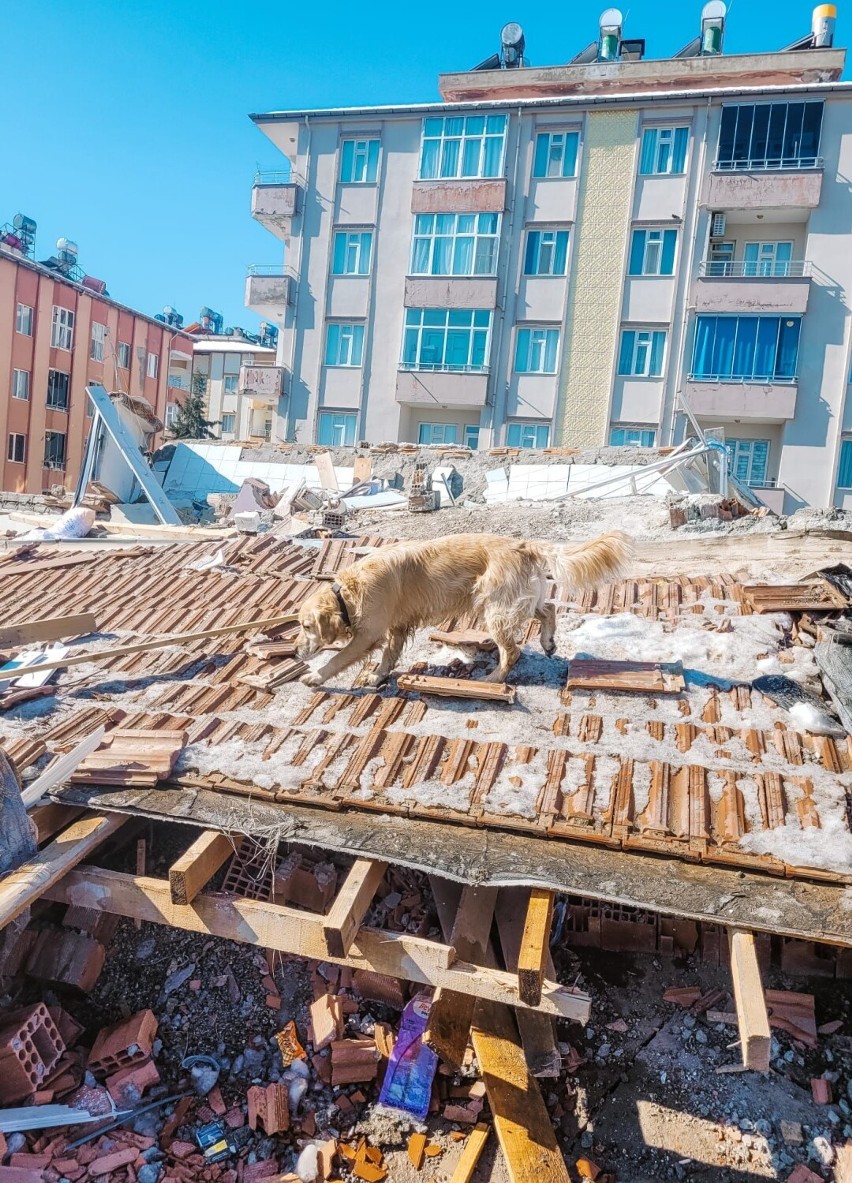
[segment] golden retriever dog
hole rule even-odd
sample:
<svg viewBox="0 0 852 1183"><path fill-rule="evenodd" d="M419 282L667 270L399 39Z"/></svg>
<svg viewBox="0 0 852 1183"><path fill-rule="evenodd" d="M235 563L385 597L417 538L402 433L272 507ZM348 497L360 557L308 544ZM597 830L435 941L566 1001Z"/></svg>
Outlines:
<svg viewBox="0 0 852 1183"><path fill-rule="evenodd" d="M319 686L380 646L380 662L366 684L380 686L397 663L406 642L416 629L469 615L481 621L498 647L498 666L485 680L502 683L521 655L515 636L531 616L541 621L541 645L547 655L555 653L555 605L545 599L550 577L568 594L592 588L617 576L630 556L631 545L625 534L613 532L579 545L523 541L496 536L473 534L448 535L428 542L404 542L383 547L340 572L337 582L317 590L300 608L297 652L302 661L345 637L349 640L319 668L301 677L304 684Z"/></svg>

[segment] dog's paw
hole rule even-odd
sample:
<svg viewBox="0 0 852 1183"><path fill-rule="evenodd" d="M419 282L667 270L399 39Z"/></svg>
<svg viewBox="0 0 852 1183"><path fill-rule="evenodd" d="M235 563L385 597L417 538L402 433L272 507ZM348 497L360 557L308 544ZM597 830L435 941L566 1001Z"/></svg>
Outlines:
<svg viewBox="0 0 852 1183"><path fill-rule="evenodd" d="M375 688L384 684L388 679L388 675L380 675L376 673L370 673L362 677L361 681L361 685L365 687Z"/></svg>
<svg viewBox="0 0 852 1183"><path fill-rule="evenodd" d="M322 679L320 675L315 671L310 671L300 677L300 681L307 686L314 687L321 685Z"/></svg>

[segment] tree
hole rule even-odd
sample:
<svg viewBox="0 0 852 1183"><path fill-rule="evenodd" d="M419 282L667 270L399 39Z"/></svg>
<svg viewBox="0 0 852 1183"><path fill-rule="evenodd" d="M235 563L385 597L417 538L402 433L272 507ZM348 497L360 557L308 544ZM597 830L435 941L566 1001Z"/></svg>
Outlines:
<svg viewBox="0 0 852 1183"><path fill-rule="evenodd" d="M178 404L175 415L169 430L173 437L179 439L211 439L216 437L210 429L216 425L217 421L210 421L205 418L205 399L207 379L203 373L193 374L191 391L183 404Z"/></svg>

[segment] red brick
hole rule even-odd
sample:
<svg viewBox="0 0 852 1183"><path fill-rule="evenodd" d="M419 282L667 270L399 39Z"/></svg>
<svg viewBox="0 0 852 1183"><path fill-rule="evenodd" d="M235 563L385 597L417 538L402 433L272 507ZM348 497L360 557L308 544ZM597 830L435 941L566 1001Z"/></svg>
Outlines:
<svg viewBox="0 0 852 1183"><path fill-rule="evenodd" d="M51 930L44 930L39 935L27 961L27 971L31 976L43 981L71 986L86 993L92 990L103 968L106 953L104 945L92 938L70 930L61 933Z"/></svg>
<svg viewBox="0 0 852 1183"><path fill-rule="evenodd" d="M58 1158L53 1160L52 1165L54 1169L58 1171L61 1175L66 1175L70 1172L75 1171L78 1167L77 1159L72 1157L66 1158Z"/></svg>
<svg viewBox="0 0 852 1183"><path fill-rule="evenodd" d="M404 1008L406 1000L402 982L398 979L369 971L359 969L355 971L353 981L353 988L360 997L373 1001L379 1002L399 1010Z"/></svg>
<svg viewBox="0 0 852 1183"><path fill-rule="evenodd" d="M246 1164L243 1175L243 1183L256 1183L260 1180L267 1179L279 1174L279 1169L277 1163L274 1159L270 1159L250 1164Z"/></svg>
<svg viewBox="0 0 852 1183"><path fill-rule="evenodd" d="M150 1058L159 1020L149 1008L138 1012L127 1019L102 1029L97 1036L89 1056L88 1067L96 1076L112 1075L120 1069Z"/></svg>
<svg viewBox="0 0 852 1183"><path fill-rule="evenodd" d="M88 1167L89 1175L95 1177L108 1174L134 1161L137 1156L137 1148L129 1147L99 1158L93 1161Z"/></svg>
<svg viewBox="0 0 852 1183"><path fill-rule="evenodd" d="M207 1101L210 1107L217 1116L222 1116L226 1113L227 1108L222 1097L220 1089L217 1084L210 1092L207 1097Z"/></svg>
<svg viewBox="0 0 852 1183"><path fill-rule="evenodd" d="M169 1153L179 1159L183 1159L196 1152L196 1147L193 1143L177 1140L173 1140L169 1147Z"/></svg>
<svg viewBox="0 0 852 1183"><path fill-rule="evenodd" d="M22 1152L15 1153L10 1156L8 1165L13 1167L32 1168L46 1168L50 1163L51 1155L43 1153L33 1153Z"/></svg>
<svg viewBox="0 0 852 1183"><path fill-rule="evenodd" d="M830 1104L832 1100L832 1092L830 1082L821 1077L811 1079L811 1087L813 1099L815 1104L822 1105Z"/></svg>
<svg viewBox="0 0 852 1183"><path fill-rule="evenodd" d="M137 1065L132 1065L120 1070L106 1079L106 1087L118 1106L129 1107L135 1105L146 1088L152 1087L160 1082L159 1072L151 1060L146 1060Z"/></svg>
<svg viewBox="0 0 852 1183"><path fill-rule="evenodd" d="M0 1020L0 1105L22 1100L41 1087L43 1082L59 1061L65 1050L64 1041L43 1003L12 1011Z"/></svg>
<svg viewBox="0 0 852 1183"><path fill-rule="evenodd" d="M43 1183L43 1171L40 1169L19 1168L10 1166L0 1166L0 1183Z"/></svg>
<svg viewBox="0 0 852 1183"><path fill-rule="evenodd" d="M802 1164L798 1164L794 1169L792 1173L788 1176L787 1183L824 1183L822 1176L817 1174Z"/></svg>
<svg viewBox="0 0 852 1183"><path fill-rule="evenodd" d="M245 1117L240 1107L236 1106L228 1110L224 1115L225 1123L231 1128L239 1128L245 1125Z"/></svg>

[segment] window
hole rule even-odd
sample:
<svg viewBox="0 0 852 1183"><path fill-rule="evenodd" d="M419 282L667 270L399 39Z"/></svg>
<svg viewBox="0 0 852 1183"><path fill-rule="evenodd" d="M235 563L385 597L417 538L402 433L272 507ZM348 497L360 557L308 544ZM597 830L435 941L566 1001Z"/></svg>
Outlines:
<svg viewBox="0 0 852 1183"><path fill-rule="evenodd" d="M356 413L326 412L321 412L319 418L318 443L325 446L353 446L355 441L356 419Z"/></svg>
<svg viewBox="0 0 852 1183"><path fill-rule="evenodd" d="M221 429L223 434L233 434L235 430L236 418L235 413L223 413L221 419Z"/></svg>
<svg viewBox="0 0 852 1183"><path fill-rule="evenodd" d="M363 352L364 326L360 324L331 322L327 327L325 359L326 366L339 367L361 367Z"/></svg>
<svg viewBox="0 0 852 1183"><path fill-rule="evenodd" d="M651 447L655 446L656 436L656 430L636 427L611 428L609 441L611 446L630 446Z"/></svg>
<svg viewBox="0 0 852 1183"><path fill-rule="evenodd" d="M518 373L555 374L557 369L559 340L559 328L517 328L514 369Z"/></svg>
<svg viewBox="0 0 852 1183"><path fill-rule="evenodd" d="M779 242L746 242L744 250L743 275L748 276L788 276L791 272L791 265L793 244L790 240Z"/></svg>
<svg viewBox="0 0 852 1183"><path fill-rule="evenodd" d="M823 105L822 101L725 106L722 111L718 155L715 167L720 170L749 170L815 167L819 165L819 151Z"/></svg>
<svg viewBox="0 0 852 1183"><path fill-rule="evenodd" d="M734 270L733 266L735 246L735 242L715 242L710 244L710 250L706 274L715 277L732 275Z"/></svg>
<svg viewBox="0 0 852 1183"><path fill-rule="evenodd" d="M579 132L544 132L536 135L533 174L533 178L562 178L575 176L579 141Z"/></svg>
<svg viewBox="0 0 852 1183"><path fill-rule="evenodd" d="M152 379L156 379L158 375L159 365L159 356L155 353L149 352L147 356L147 376Z"/></svg>
<svg viewBox="0 0 852 1183"><path fill-rule="evenodd" d="M801 318L785 318L769 316L719 316L699 315L696 320L696 328L691 377L700 380L738 381L793 381L796 375Z"/></svg>
<svg viewBox="0 0 852 1183"><path fill-rule="evenodd" d="M25 401L29 399L30 395L30 372L18 369L13 369L12 398Z"/></svg>
<svg viewBox="0 0 852 1183"><path fill-rule="evenodd" d="M64 469L66 457L66 434L48 430L45 434L44 467L50 469Z"/></svg>
<svg viewBox="0 0 852 1183"><path fill-rule="evenodd" d="M67 411L69 403L70 374L61 371L50 369L48 373L48 381L47 400L46 404L48 408Z"/></svg>
<svg viewBox="0 0 852 1183"><path fill-rule="evenodd" d="M506 116L501 113L485 116L476 115L462 116L431 117L424 119L419 175L421 179L496 177L502 174L506 127Z"/></svg>
<svg viewBox="0 0 852 1183"><path fill-rule="evenodd" d="M677 229L635 229L632 235L628 274L633 275L673 275L677 240Z"/></svg>
<svg viewBox="0 0 852 1183"><path fill-rule="evenodd" d="M72 349L73 339L74 313L68 309L53 305L52 317L51 346L68 350Z"/></svg>
<svg viewBox="0 0 852 1183"><path fill-rule="evenodd" d="M506 441L508 447L535 448L544 448L549 446L550 434L550 426L546 424L538 424L518 422L508 424Z"/></svg>
<svg viewBox="0 0 852 1183"><path fill-rule="evenodd" d="M567 273L567 265L569 234L568 230L528 230L524 262L524 275L535 275L562 276Z"/></svg>
<svg viewBox="0 0 852 1183"><path fill-rule="evenodd" d="M767 485L767 469L770 444L768 440L726 439L725 444L728 454L728 471L739 480L749 485L762 486Z"/></svg>
<svg viewBox="0 0 852 1183"><path fill-rule="evenodd" d="M363 231L349 232L339 231L334 234L333 261L332 273L336 275L367 275L370 271L373 231Z"/></svg>
<svg viewBox="0 0 852 1183"><path fill-rule="evenodd" d="M491 320L491 310L447 309L415 309L406 309L402 363L403 367L426 370L475 371L482 372L487 370Z"/></svg>
<svg viewBox="0 0 852 1183"><path fill-rule="evenodd" d="M177 413L177 404L170 402L166 404L165 418L164 423L166 428L170 428L173 424Z"/></svg>
<svg viewBox="0 0 852 1183"><path fill-rule="evenodd" d="M841 443L840 463L837 483L840 488L852 488L852 439L844 439Z"/></svg>
<svg viewBox="0 0 852 1183"><path fill-rule="evenodd" d="M464 444L472 450L476 450L478 448L480 425L465 425L464 430Z"/></svg>
<svg viewBox="0 0 852 1183"><path fill-rule="evenodd" d="M106 325L95 322L91 324L91 335L90 358L100 362L104 360L105 351Z"/></svg>
<svg viewBox="0 0 852 1183"><path fill-rule="evenodd" d="M33 336L33 308L24 304L18 303L16 310L16 332L24 335Z"/></svg>
<svg viewBox="0 0 852 1183"><path fill-rule="evenodd" d="M630 330L622 330L618 371L619 375L631 376L656 377L662 375L666 338L666 332L658 330Z"/></svg>
<svg viewBox="0 0 852 1183"><path fill-rule="evenodd" d="M223 392L226 394L236 394L238 391L238 383L239 379L237 375L228 375L224 377L223 384Z"/></svg>
<svg viewBox="0 0 852 1183"><path fill-rule="evenodd" d="M454 444L458 442L458 426L453 424L421 423L418 429L418 443L426 445L431 444Z"/></svg>
<svg viewBox="0 0 852 1183"><path fill-rule="evenodd" d="M11 462L25 464L26 454L26 435L17 433L10 433L8 439L7 459Z"/></svg>
<svg viewBox="0 0 852 1183"><path fill-rule="evenodd" d="M500 220L499 215L494 213L464 214L445 213L441 214L422 214L415 217L412 251L411 275L492 275L496 274Z"/></svg>
<svg viewBox="0 0 852 1183"><path fill-rule="evenodd" d="M117 360L119 368L130 369L131 353L131 347L129 343L119 341L117 353Z"/></svg>
<svg viewBox="0 0 852 1183"><path fill-rule="evenodd" d="M641 175L684 174L689 136L689 127L666 127L664 128L646 128L643 132L640 157L639 171Z"/></svg>
<svg viewBox="0 0 852 1183"><path fill-rule="evenodd" d="M372 184L376 182L377 177L380 143L379 139L346 139L342 141L340 179L341 183L351 183Z"/></svg>

